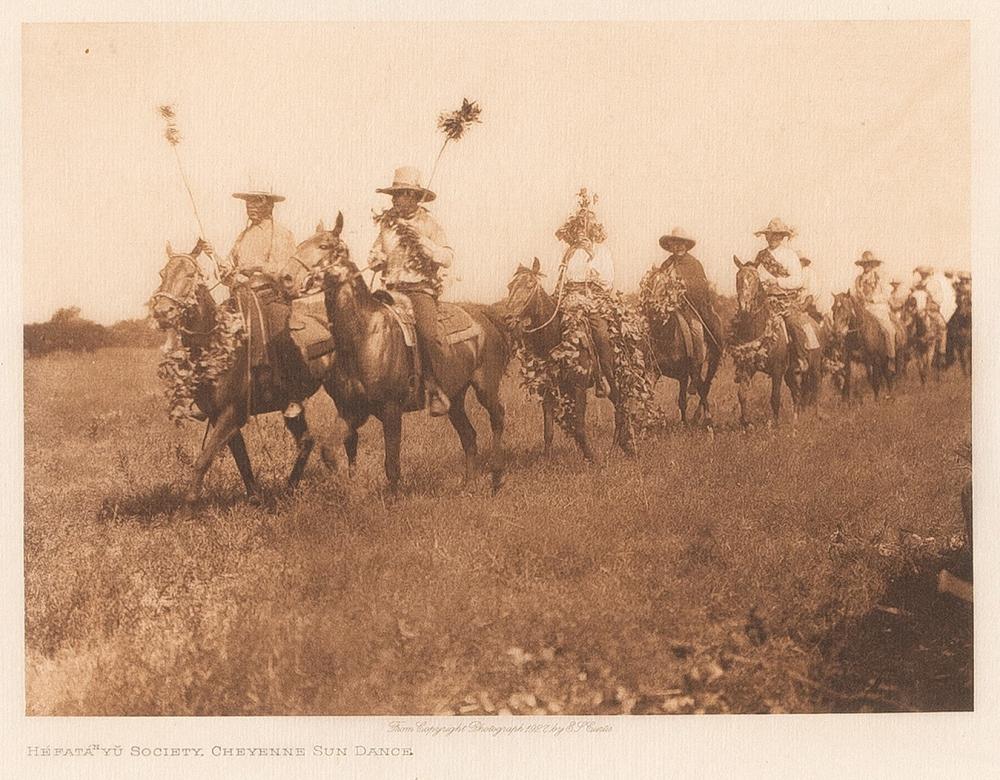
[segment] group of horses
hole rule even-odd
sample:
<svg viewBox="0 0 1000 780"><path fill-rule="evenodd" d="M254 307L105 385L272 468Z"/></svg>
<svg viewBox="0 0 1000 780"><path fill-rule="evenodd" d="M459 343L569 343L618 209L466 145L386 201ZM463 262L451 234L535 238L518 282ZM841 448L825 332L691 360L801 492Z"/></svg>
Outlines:
<svg viewBox="0 0 1000 780"><path fill-rule="evenodd" d="M228 369L213 381L198 385L194 401L208 418L208 429L184 498L189 503L198 499L206 472L223 447L228 446L252 501L260 495L241 430L253 416L283 409L289 401L314 395L322 385L348 429L343 442L350 474L355 471L360 429L372 416L381 422L384 441L384 467L390 493L397 493L401 478L400 456L403 414L410 410L417 359L399 320L365 281L341 237L343 217L339 214L332 230L319 225L314 235L299 244L293 259L306 267L322 269L322 289L336 356L325 376L316 379L291 339L275 340L279 358L291 371L258 373L252 370L250 353L246 346L236 349ZM835 296L832 314L816 326L820 345L809 352L807 368L794 358L786 329L780 326L754 266L734 258L737 270L737 306L729 346L753 354L737 372L742 424L748 427L747 401L752 375L761 371L772 378L771 406L776 421L780 410L781 384L789 386L794 413L817 402L822 372L833 354L845 399L850 396L850 364L865 364L875 394L905 369L908 357L916 358L923 380L935 359L937 340L932 322L916 310L901 330L896 370L889 370L886 345L876 322L845 293ZM474 479L478 466L477 434L466 413L465 400L470 387L489 417L493 437L486 461L495 493L503 481L502 438L506 413L498 392L516 343L542 358L562 340L562 299L544 291L537 258L531 268L520 264L509 283L507 300L494 305L461 304L478 327L478 337L451 346L452 374L460 378L449 393L449 417L464 450L464 481ZM641 353L654 383L660 376L678 380L678 404L682 421L687 422L688 395L699 397L694 419L711 428L710 389L726 345L716 344L691 306L685 304L683 283L670 270L652 274L643 313L647 327ZM149 307L156 323L194 353L204 349L219 320L219 306L209 293L209 281L193 256L168 250L168 259ZM615 410L615 443L628 453L634 452L634 435L626 415L627 394L619 387L613 367L602 365L592 347L580 349L578 370L561 374L559 392L573 399L576 409L572 433L585 459L594 458L585 423L588 390L604 375ZM286 485L292 490L299 481L315 444L303 414L283 418L297 445L297 455ZM542 398L544 448L551 450L556 393L546 392ZM969 365L966 346L957 352L964 368ZM963 335L968 342L972 316L968 311ZM323 447L324 462L333 463L332 455Z"/></svg>

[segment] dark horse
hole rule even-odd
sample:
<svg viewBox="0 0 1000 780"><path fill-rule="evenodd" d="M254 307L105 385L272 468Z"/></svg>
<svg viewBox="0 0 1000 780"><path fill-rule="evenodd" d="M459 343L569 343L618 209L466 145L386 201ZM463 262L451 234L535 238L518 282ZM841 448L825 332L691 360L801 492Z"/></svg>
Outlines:
<svg viewBox="0 0 1000 780"><path fill-rule="evenodd" d="M953 363L956 356L959 361L963 375L971 377L972 369L972 304L971 297L968 293L958 294L956 301L956 309L948 321L947 334L947 365Z"/></svg>
<svg viewBox="0 0 1000 780"><path fill-rule="evenodd" d="M736 368L741 424L745 430L750 423L747 413L747 405L752 378L758 371L766 374L772 379L770 401L774 424L778 422L781 404L781 386L783 379L789 390L793 404L793 420L797 420L799 411L805 404L815 404L818 400L822 348L808 350L809 367L802 375L795 361L788 334L779 314L773 310L756 268L751 262L743 263L734 255L733 260L736 267L737 311L733 320L730 349Z"/></svg>
<svg viewBox="0 0 1000 780"><path fill-rule="evenodd" d="M264 374L251 371L249 352L245 341L234 350L229 367L212 384L201 384L194 396L195 404L208 417L209 427L202 449L193 467L193 478L185 494L185 500L190 503L199 497L206 472L223 446L228 445L250 498L257 499L258 490L241 430L252 416L284 409L290 400L312 396L322 383L312 377L300 354L290 339L277 338L275 342L277 357L290 369L286 372L274 371ZM167 244L168 263L160 272L161 284L150 300L152 314L158 326L169 333L169 338L179 338L182 345L196 357L207 349L223 324L224 311L213 299L207 287L207 280L193 256L173 252ZM298 445L298 453L287 482L288 489L294 488L300 479L315 443L308 429L304 412L295 417L283 419ZM294 395L284 383L290 380L297 382ZM337 232L343 222L338 220Z"/></svg>
<svg viewBox="0 0 1000 780"><path fill-rule="evenodd" d="M372 415L382 422L385 449L384 466L390 492L398 492L401 474L400 457L403 415L412 392L415 368L414 351L406 342L403 330L395 315L368 288L337 232L321 230L298 246L296 256L307 266L325 269L324 283L326 306L332 335L337 345L337 354L328 388L348 429L344 444L351 473L355 468L360 428ZM464 482L474 477L478 438L465 410L465 397L470 386L489 415L493 437L489 460L495 493L502 481L501 442L506 411L499 397L499 387L510 356L506 338L486 306L462 306L480 329L479 336L451 345L453 387L446 387L450 401L449 418L460 439L465 455Z"/></svg>
<svg viewBox="0 0 1000 780"><path fill-rule="evenodd" d="M885 385L887 394L892 391L893 380L884 333L876 318L848 292L835 294L831 311L831 337L839 348L843 365L842 374L843 383L841 391L843 400L849 400L851 395L851 382L852 362L858 362L865 366L875 398L879 397L881 386Z"/></svg>
<svg viewBox="0 0 1000 780"><path fill-rule="evenodd" d="M679 381L678 404L682 423L686 425L689 387L699 395L699 404L695 412L695 422L704 415L705 426L711 429L712 421L708 399L711 385L717 371L721 355L721 347L706 340L704 325L699 322L691 306L686 302L684 282L673 268L665 270L654 268L644 279L641 286L640 300L649 330L648 349L652 357L651 361L654 377L665 376ZM707 360L706 370L703 378L701 371Z"/></svg>
<svg viewBox="0 0 1000 780"><path fill-rule="evenodd" d="M563 314L559 305L542 287L539 259L535 257L532 267L519 266L508 286L509 294L506 302L507 322L532 356L543 361L549 360L552 351L563 343ZM557 380L559 393L567 398L572 407L572 417L567 424L586 461L594 462L594 455L586 431L587 390L595 384L599 361L595 361L592 348L585 345L580 348L576 370L562 371ZM629 454L634 453L633 439L612 366L599 366L610 389L609 397L615 408L614 442ZM558 399L553 389L542 394L544 453L550 454Z"/></svg>

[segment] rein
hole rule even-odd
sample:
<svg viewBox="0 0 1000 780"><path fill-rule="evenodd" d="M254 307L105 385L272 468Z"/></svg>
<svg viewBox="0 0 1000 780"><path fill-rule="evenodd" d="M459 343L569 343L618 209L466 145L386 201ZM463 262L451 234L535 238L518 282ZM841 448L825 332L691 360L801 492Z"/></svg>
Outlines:
<svg viewBox="0 0 1000 780"><path fill-rule="evenodd" d="M559 293L552 315L543 323L536 327L524 329L524 333L529 334L537 332L551 324L560 312L565 290L562 283L566 266L564 263L560 269L559 279L557 281L557 286ZM527 300L515 316L520 317L527 308L528 305L537 295L542 286L536 281L535 285Z"/></svg>

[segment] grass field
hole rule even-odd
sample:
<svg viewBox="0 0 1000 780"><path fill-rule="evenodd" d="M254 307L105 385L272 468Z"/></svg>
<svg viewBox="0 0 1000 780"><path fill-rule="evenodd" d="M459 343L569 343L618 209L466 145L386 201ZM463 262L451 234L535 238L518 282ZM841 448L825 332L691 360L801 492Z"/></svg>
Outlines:
<svg viewBox="0 0 1000 780"><path fill-rule="evenodd" d="M604 463L589 467L560 432L550 461L541 456L541 410L523 397L514 366L505 383L510 461L505 487L493 498L485 477L467 491L460 490L461 449L448 423L413 413L404 421L404 496L388 504L382 492L382 442L377 422L363 428L358 472L352 481L313 460L296 495L279 494L293 451L277 414L250 424L247 437L253 464L275 499L262 507L248 506L228 451L210 470L204 501L190 513L177 506L203 427L170 425L155 373L156 350L107 349L88 356L51 356L25 361L25 543L27 706L29 714L255 714L791 712L971 708L971 610L926 586L963 530L958 495L969 469L963 454L971 436L970 383L953 370L938 384L905 383L893 400L842 405L825 386L821 418L741 434L730 365L715 383L716 436L674 428L646 437L635 461L609 451L612 412L606 402L591 404L591 424ZM340 431L331 401L318 397L306 407L314 431L333 441ZM482 444L489 440L485 414L469 401ZM657 396L674 413L675 384L661 382ZM766 390L762 376L756 389L756 419L764 422Z"/></svg>

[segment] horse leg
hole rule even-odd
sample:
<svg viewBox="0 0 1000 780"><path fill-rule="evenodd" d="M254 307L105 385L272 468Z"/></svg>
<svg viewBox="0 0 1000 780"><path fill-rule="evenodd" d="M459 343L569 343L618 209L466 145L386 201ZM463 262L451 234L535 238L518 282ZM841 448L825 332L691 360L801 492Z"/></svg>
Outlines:
<svg viewBox="0 0 1000 780"><path fill-rule="evenodd" d="M741 426L744 431L748 430L750 426L750 422L747 413L747 407L750 385L750 378L744 378L739 381L737 385L737 393L740 409L740 420Z"/></svg>
<svg viewBox="0 0 1000 780"><path fill-rule="evenodd" d="M463 485L470 483L474 477L475 469L475 461L477 453L477 433L468 418L465 409L466 388L464 388L452 397L449 410L449 418L460 439L465 456L465 463L463 481Z"/></svg>
<svg viewBox="0 0 1000 780"><path fill-rule="evenodd" d="M630 427L629 419L624 406L619 400L615 404L615 441L627 455L635 455L635 448Z"/></svg>
<svg viewBox="0 0 1000 780"><path fill-rule="evenodd" d="M289 491L294 490L301 478L311 453L315 445L315 441L308 429L304 411L294 417L285 417L284 422L287 429L293 436L298 448L297 456L291 472L285 485Z"/></svg>
<svg viewBox="0 0 1000 780"><path fill-rule="evenodd" d="M842 389L841 393L843 402L849 402L851 398L852 360L850 354L845 354L844 359L844 366L842 372Z"/></svg>
<svg viewBox="0 0 1000 780"><path fill-rule="evenodd" d="M772 411L773 423L776 428L779 423L781 400L782 375L780 373L772 374L772 379L770 403ZM793 414L795 407L795 390L792 391L793 399ZM791 369L785 374L791 376ZM792 389L792 383L788 386ZM796 381L793 378L792 382Z"/></svg>
<svg viewBox="0 0 1000 780"><path fill-rule="evenodd" d="M348 474L349 478L354 477L356 470L356 464L359 441L359 429L367 419L367 414L362 415L350 415L345 417L344 420L348 427L348 431L344 438L343 442L345 451L348 461Z"/></svg>
<svg viewBox="0 0 1000 780"><path fill-rule="evenodd" d="M193 477L184 497L185 502L190 504L197 500L201 492L204 478L208 469L221 449L240 429L235 405L228 405L214 421L205 441L202 449L193 467Z"/></svg>
<svg viewBox="0 0 1000 780"><path fill-rule="evenodd" d="M551 446L553 441L555 409L556 400L553 394L546 392L543 396L542 402L543 418L543 436L544 456L549 457L551 453Z"/></svg>
<svg viewBox="0 0 1000 780"><path fill-rule="evenodd" d="M388 483L388 491L394 495L398 494L401 475L400 457L402 428L402 407L400 403L395 401L385 403L381 411L381 417L384 441L384 468Z"/></svg>
<svg viewBox="0 0 1000 780"><path fill-rule="evenodd" d="M228 446L243 480L248 497L252 499L257 495L257 487L250 462L244 438L238 429L229 441Z"/></svg>
<svg viewBox="0 0 1000 780"><path fill-rule="evenodd" d="M687 392L689 383L689 379L686 375L679 378L678 405L682 424L687 427L688 423L687 414Z"/></svg>
<svg viewBox="0 0 1000 780"><path fill-rule="evenodd" d="M492 438L489 460L493 492L496 493L502 485L504 462L502 444L502 438L505 426L505 408L499 397L498 386L482 387L474 385L477 400L486 410L490 419Z"/></svg>
<svg viewBox="0 0 1000 780"><path fill-rule="evenodd" d="M591 462L595 460L586 431L586 421L587 387L573 387L574 401L574 418L572 422L573 435L586 461Z"/></svg>

